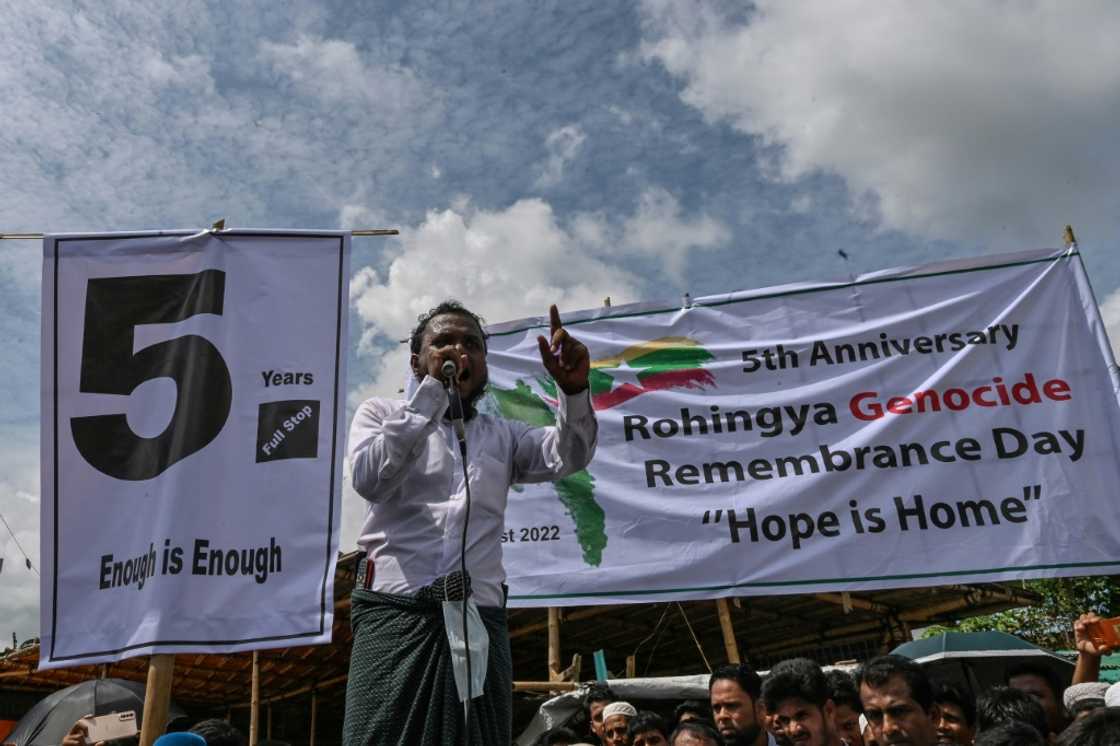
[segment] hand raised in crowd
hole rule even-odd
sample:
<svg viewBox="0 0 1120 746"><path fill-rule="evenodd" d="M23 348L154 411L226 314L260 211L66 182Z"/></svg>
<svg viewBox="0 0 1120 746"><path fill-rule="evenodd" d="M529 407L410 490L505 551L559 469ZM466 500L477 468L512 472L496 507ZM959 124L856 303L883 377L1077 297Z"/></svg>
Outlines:
<svg viewBox="0 0 1120 746"><path fill-rule="evenodd" d="M590 357L587 348L562 327L559 312L556 305L551 305L550 310L550 337L538 336L538 343L543 365L559 386L566 394L572 395L587 389L590 367Z"/></svg>
<svg viewBox="0 0 1120 746"><path fill-rule="evenodd" d="M1100 646L1089 637L1088 625L1103 620L1100 616L1089 611L1079 617L1073 624L1076 650L1082 654L1095 657L1099 657L1113 652L1113 648L1109 646Z"/></svg>
<svg viewBox="0 0 1120 746"><path fill-rule="evenodd" d="M94 716L90 714L78 720L64 738L61 743L61 746L86 746L90 743L88 739L88 728L87 719ZM100 741L93 746L105 746L105 741Z"/></svg>

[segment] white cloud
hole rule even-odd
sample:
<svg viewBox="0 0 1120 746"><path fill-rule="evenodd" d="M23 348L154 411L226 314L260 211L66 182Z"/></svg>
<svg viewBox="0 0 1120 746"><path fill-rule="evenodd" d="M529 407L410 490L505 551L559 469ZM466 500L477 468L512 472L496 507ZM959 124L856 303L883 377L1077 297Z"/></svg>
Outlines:
<svg viewBox="0 0 1120 746"><path fill-rule="evenodd" d="M382 228L387 225L387 221L383 213L359 203L346 203L339 209L339 222L341 227L345 229L365 229Z"/></svg>
<svg viewBox="0 0 1120 746"><path fill-rule="evenodd" d="M541 188L547 188L560 182L563 177L565 168L578 154L587 136L578 125L568 125L551 131L544 142L549 154L536 181L536 187Z"/></svg>
<svg viewBox="0 0 1120 746"><path fill-rule="evenodd" d="M1100 307L1101 316L1112 347L1114 357L1120 360L1120 290L1116 290L1106 297Z"/></svg>
<svg viewBox="0 0 1120 746"><path fill-rule="evenodd" d="M605 252L654 259L669 278L679 284L683 281L685 263L693 250L717 248L730 240L731 232L724 223L704 212L694 216L686 216L678 199L664 188L652 187L642 192L634 213L617 221L612 221L602 214L579 214L572 221L572 234L585 245L596 247Z"/></svg>
<svg viewBox="0 0 1120 746"><path fill-rule="evenodd" d="M147 56L141 63L141 69L152 84L159 87L180 87L206 93L214 93L214 82L211 74L209 61L200 55L186 55L167 57L155 50L150 50Z"/></svg>
<svg viewBox="0 0 1120 746"><path fill-rule="evenodd" d="M302 35L292 43L260 42L260 56L262 60L290 79L301 93L330 104L351 106L356 102L374 107L385 116L396 116L430 103L434 92L409 69L396 65L370 65L352 43L336 39L325 39L307 35Z"/></svg>
<svg viewBox="0 0 1120 746"><path fill-rule="evenodd" d="M725 243L730 239L730 231L719 221L704 213L692 218L685 217L677 199L664 189L650 188L642 194L637 211L623 222L621 244L625 249L657 257L663 264L668 275L678 281L683 277L684 263L691 249L713 248Z"/></svg>
<svg viewBox="0 0 1120 746"><path fill-rule="evenodd" d="M608 294L618 303L637 299L638 279L597 256L568 229L560 225L549 204L537 199L523 199L500 211L474 210L461 202L449 209L429 212L420 226L402 231L400 250L383 274L367 268L358 272L353 281L352 303L365 328L364 337L367 342L378 334L397 340L407 336L419 315L448 297L459 298L491 322L545 314L553 302L563 311L597 307ZM371 374L374 383L361 392L393 396L407 372L406 354L398 350Z"/></svg>
<svg viewBox="0 0 1120 746"><path fill-rule="evenodd" d="M206 3L185 0L173 9L150 9L116 0L77 10L30 3L11 10L0 30L0 86L5 92L4 125L0 134L0 172L13 175L0 210L0 227L6 230L45 231L196 227L224 216L236 227L281 227L334 211L358 198L385 204L384 193L413 173L412 146L418 137L436 141L444 110L442 90L377 46L361 50L349 42L300 30L316 24L314 17L298 10L283 22L269 6L249 7L215 18Z"/></svg>
<svg viewBox="0 0 1120 746"><path fill-rule="evenodd" d="M1072 4L1049 0L1021 3L883 3L870 0L819 0L795 3L761 0L744 24L725 18L714 1L644 0L642 58L657 61L685 83L680 97L710 119L760 137L776 156L774 178L792 181L820 170L843 175L852 191L854 207L873 195L884 223L924 236L974 241L999 247L1055 245L1065 222L1073 222L1085 242L1111 240L1119 224L1113 188L1120 178L1120 148L1116 146L1115 123L1120 117L1120 5L1102 0Z"/></svg>

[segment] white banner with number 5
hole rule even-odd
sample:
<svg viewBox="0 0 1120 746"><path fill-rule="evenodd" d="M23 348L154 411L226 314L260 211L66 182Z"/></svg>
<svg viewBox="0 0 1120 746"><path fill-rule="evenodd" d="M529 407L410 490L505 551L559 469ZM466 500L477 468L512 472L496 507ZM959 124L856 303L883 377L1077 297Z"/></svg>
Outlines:
<svg viewBox="0 0 1120 746"><path fill-rule="evenodd" d="M220 652L329 642L333 620L333 580L338 542L345 417L345 374L350 237L348 232L231 231L190 235L182 232L47 236L44 241L42 367L42 501L41 668L55 668L155 653Z"/></svg>

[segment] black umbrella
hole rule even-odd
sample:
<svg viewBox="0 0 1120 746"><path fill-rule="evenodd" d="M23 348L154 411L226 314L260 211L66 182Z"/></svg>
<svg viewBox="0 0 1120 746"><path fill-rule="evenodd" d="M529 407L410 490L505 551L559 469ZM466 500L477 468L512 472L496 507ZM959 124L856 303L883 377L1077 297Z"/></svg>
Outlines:
<svg viewBox="0 0 1120 746"><path fill-rule="evenodd" d="M87 715L100 716L116 712L135 711L138 728L142 715L145 692L145 684L116 678L106 678L86 681L52 693L39 702L23 716L5 740L17 746L57 746L78 720ZM171 703L168 722L187 716L185 712Z"/></svg>
<svg viewBox="0 0 1120 746"><path fill-rule="evenodd" d="M995 631L969 633L951 632L909 642L895 648L892 653L910 658L922 666L932 678L956 684L974 696L991 686L1004 683L1008 672L1018 664L1027 663L1051 670L1064 687L1069 683L1074 667L1070 661L1012 635Z"/></svg>

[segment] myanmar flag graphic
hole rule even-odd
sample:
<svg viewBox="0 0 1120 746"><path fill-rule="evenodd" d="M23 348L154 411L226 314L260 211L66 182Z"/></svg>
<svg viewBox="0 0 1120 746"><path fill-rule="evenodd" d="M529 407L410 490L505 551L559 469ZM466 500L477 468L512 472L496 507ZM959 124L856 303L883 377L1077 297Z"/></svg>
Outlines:
<svg viewBox="0 0 1120 746"><path fill-rule="evenodd" d="M691 389L715 387L715 378L701 366L715 357L694 340L686 337L664 337L628 347L615 357L592 361L589 382L594 410L610 409L645 393L675 388L687 388Z"/></svg>

